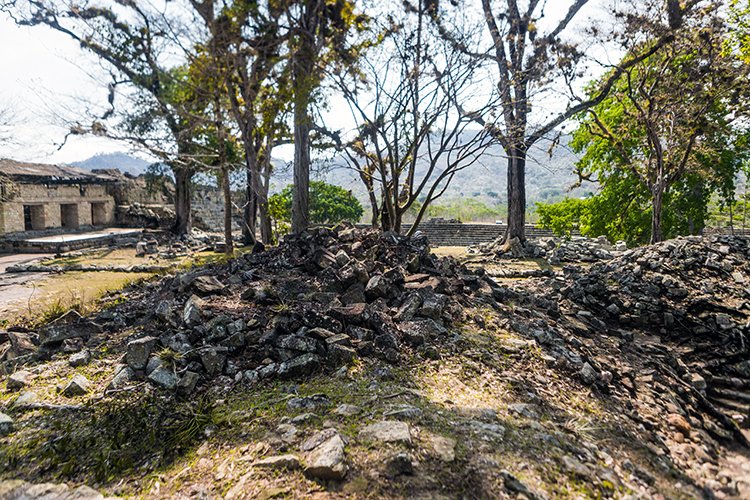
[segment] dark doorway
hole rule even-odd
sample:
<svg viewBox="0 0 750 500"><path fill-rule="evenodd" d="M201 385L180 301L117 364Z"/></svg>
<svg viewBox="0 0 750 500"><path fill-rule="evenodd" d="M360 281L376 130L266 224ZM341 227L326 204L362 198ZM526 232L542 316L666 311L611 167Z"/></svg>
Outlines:
<svg viewBox="0 0 750 500"><path fill-rule="evenodd" d="M24 205L23 208L24 224L24 228L26 231L37 230L41 230L45 229L45 224L44 205Z"/></svg>
<svg viewBox="0 0 750 500"><path fill-rule="evenodd" d="M92 225L97 226L103 226L107 224L106 217L106 212L105 203L101 202L91 202L91 217Z"/></svg>
<svg viewBox="0 0 750 500"><path fill-rule="evenodd" d="M78 204L60 204L61 212L61 226L66 229L78 229L79 225L78 210Z"/></svg>
<svg viewBox="0 0 750 500"><path fill-rule="evenodd" d="M23 205L24 223L24 230L29 231L33 229L32 219L31 212L31 206L27 205Z"/></svg>

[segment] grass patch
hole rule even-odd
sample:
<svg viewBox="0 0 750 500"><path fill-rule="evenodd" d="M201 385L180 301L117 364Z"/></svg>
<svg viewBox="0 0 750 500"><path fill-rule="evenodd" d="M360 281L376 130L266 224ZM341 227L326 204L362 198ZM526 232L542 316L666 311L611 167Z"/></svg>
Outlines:
<svg viewBox="0 0 750 500"><path fill-rule="evenodd" d="M82 315L93 313L96 309L98 300L108 292L119 290L154 276L148 273L123 273L99 271L101 272L69 272L52 276L38 285L34 285L34 291L26 302L19 303L15 312L9 312L6 320L9 325L16 324L34 328L58 319L71 311L75 311Z"/></svg>

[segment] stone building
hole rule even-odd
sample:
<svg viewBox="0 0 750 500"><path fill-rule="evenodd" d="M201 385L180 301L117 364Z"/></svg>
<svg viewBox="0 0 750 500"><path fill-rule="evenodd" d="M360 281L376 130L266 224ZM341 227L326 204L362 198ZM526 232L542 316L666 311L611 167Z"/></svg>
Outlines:
<svg viewBox="0 0 750 500"><path fill-rule="evenodd" d="M31 231L41 231L55 229L70 231L91 227L102 227L114 225L115 219L115 200L108 188L118 180L115 176L100 172L90 172L77 168L67 166L19 162L7 159L0 159L0 235Z"/></svg>

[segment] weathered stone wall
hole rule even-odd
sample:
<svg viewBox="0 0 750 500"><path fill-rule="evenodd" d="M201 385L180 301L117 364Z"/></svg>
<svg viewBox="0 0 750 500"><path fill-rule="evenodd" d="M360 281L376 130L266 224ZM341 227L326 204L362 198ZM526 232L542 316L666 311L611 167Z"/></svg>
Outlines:
<svg viewBox="0 0 750 500"><path fill-rule="evenodd" d="M216 187L206 186L197 186L193 192L191 202L194 221L194 225L202 230L214 232L219 232L223 231L224 223L224 199L222 191ZM241 231L243 218L242 210L240 208L244 203L244 198L237 192L232 192L233 210L233 231Z"/></svg>
<svg viewBox="0 0 750 500"><path fill-rule="evenodd" d="M62 227L63 221L61 205L75 205L77 210L70 208L68 222L69 229L75 229L80 227L91 226L93 222L92 211L95 210L97 214L97 225L106 226L114 223L114 210L115 206L113 197L108 194L105 185L68 185L18 184L16 191L10 200L0 204L0 210L1 216L0 233L22 232L26 230L24 220L24 205L31 206L31 217L34 230L41 230ZM74 213L75 217L71 218Z"/></svg>

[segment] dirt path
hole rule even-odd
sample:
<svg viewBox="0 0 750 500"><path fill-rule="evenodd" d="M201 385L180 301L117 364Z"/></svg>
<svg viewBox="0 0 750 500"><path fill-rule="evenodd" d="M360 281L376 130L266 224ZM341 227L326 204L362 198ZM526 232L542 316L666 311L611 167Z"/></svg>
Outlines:
<svg viewBox="0 0 750 500"><path fill-rule="evenodd" d="M49 273L7 273L6 268L16 265L24 264L52 256L49 254L14 254L12 255L0 255L0 320L7 318L11 313L19 310L19 304L27 302L33 296L36 291L34 285L46 279Z"/></svg>

